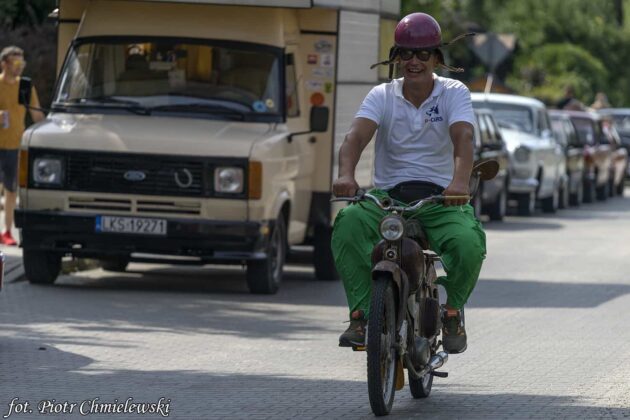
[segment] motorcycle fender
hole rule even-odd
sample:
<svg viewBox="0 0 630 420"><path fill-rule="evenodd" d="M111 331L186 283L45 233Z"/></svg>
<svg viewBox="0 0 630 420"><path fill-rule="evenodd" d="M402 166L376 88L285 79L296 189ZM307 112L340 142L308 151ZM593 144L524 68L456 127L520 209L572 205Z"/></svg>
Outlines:
<svg viewBox="0 0 630 420"><path fill-rule="evenodd" d="M388 274L391 278L393 282L397 285L398 290L402 290L402 278L402 273L399 265L392 261L383 260L376 263L372 269L372 279L375 280L378 274Z"/></svg>

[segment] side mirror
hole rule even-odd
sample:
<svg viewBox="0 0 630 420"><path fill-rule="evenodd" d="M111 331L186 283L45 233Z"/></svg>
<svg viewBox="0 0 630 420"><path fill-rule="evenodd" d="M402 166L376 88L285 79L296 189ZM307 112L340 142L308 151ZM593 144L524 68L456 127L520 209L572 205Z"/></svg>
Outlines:
<svg viewBox="0 0 630 420"><path fill-rule="evenodd" d="M19 82L18 99L18 103L27 107L30 106L31 99L32 85L31 79L27 77L21 77Z"/></svg>
<svg viewBox="0 0 630 420"><path fill-rule="evenodd" d="M310 132L326 132L328 129L329 111L328 107L314 106L311 108L310 119Z"/></svg>

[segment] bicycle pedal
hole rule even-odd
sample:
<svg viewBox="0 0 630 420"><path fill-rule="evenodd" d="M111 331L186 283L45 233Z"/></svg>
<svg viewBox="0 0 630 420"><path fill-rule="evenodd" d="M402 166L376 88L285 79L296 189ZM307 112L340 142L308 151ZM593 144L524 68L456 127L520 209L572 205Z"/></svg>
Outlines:
<svg viewBox="0 0 630 420"><path fill-rule="evenodd" d="M353 351L366 351L366 347L364 346L354 346L352 347Z"/></svg>
<svg viewBox="0 0 630 420"><path fill-rule="evenodd" d="M448 372L444 372L432 371L431 374L433 376L435 376L443 378L447 378L448 376Z"/></svg>

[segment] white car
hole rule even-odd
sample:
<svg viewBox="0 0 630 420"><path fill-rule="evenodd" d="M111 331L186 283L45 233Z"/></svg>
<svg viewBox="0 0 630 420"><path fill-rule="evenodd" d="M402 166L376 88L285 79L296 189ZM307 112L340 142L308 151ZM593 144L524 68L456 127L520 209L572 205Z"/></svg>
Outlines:
<svg viewBox="0 0 630 420"><path fill-rule="evenodd" d="M561 146L554 137L545 105L540 100L516 95L471 93L474 108L488 108L492 110L510 154L510 177L509 192L511 197L517 201L518 213L522 215L531 215L534 211L537 199L539 199L543 212L553 213L558 209L560 198L566 196L567 187L566 166L566 159Z"/></svg>

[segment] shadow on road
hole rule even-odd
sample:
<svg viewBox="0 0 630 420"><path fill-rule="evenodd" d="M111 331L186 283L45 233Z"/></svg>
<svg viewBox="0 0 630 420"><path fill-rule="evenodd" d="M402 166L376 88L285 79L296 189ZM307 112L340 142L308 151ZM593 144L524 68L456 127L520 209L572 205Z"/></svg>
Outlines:
<svg viewBox="0 0 630 420"><path fill-rule="evenodd" d="M533 308L589 308L598 306L608 301L624 295L630 293L630 285L595 283L558 283L520 280L486 280L480 279L468 303L469 307L494 308L514 307Z"/></svg>

